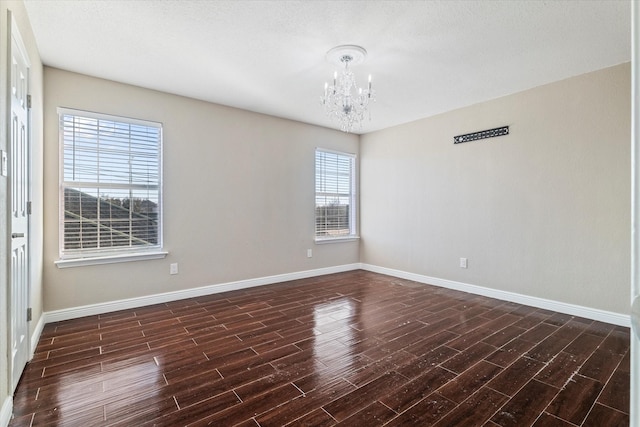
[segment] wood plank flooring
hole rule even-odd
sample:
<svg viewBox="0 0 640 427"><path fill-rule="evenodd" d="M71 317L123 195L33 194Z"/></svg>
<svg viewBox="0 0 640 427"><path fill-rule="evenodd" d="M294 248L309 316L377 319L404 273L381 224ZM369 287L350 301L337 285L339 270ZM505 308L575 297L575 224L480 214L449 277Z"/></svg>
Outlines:
<svg viewBox="0 0 640 427"><path fill-rule="evenodd" d="M625 426L629 424L630 329L363 271L356 271L195 298L51 324L45 326L34 359L29 363L15 395L12 427L25 426L368 426Z"/></svg>

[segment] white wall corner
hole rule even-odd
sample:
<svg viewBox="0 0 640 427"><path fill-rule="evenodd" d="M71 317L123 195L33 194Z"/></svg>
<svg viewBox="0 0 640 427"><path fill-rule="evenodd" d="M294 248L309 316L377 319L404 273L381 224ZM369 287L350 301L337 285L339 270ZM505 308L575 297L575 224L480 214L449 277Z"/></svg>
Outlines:
<svg viewBox="0 0 640 427"><path fill-rule="evenodd" d="M12 414L13 404L12 396L7 396L4 401L0 410L0 427L7 427L11 418Z"/></svg>
<svg viewBox="0 0 640 427"><path fill-rule="evenodd" d="M139 307L213 294L283 282L361 269L359 263L353 263L336 266L250 279L212 285L178 291L120 300L46 312L42 316L42 325L38 337L46 323L61 321ZM36 333L34 332L32 343L34 350L38 340L33 344Z"/></svg>
<svg viewBox="0 0 640 427"><path fill-rule="evenodd" d="M631 326L630 316L618 313L545 299L511 292L493 289L476 285L422 275L389 268L362 263L361 268L365 270L431 285L475 294L506 301L513 302L534 307L612 324L627 327Z"/></svg>

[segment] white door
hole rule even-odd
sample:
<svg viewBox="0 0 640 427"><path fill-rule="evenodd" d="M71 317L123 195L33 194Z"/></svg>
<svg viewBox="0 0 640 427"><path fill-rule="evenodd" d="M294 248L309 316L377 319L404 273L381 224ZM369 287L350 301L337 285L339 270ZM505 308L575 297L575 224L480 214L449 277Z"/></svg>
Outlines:
<svg viewBox="0 0 640 427"><path fill-rule="evenodd" d="M9 93L11 105L10 111L9 160L9 181L11 248L10 275L10 317L11 373L12 389L15 389L29 357L29 346L27 313L29 301L29 215L28 211L30 176L30 151L28 97L29 65L23 44L14 21L11 27L11 48L9 58L10 87Z"/></svg>

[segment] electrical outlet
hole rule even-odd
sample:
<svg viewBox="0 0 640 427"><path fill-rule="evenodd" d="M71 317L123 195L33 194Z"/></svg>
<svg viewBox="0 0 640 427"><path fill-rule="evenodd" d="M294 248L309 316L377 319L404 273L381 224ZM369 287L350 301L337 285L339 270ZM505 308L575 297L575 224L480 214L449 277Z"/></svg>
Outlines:
<svg viewBox="0 0 640 427"><path fill-rule="evenodd" d="M460 258L460 268L465 268L466 270L467 266L467 258Z"/></svg>
<svg viewBox="0 0 640 427"><path fill-rule="evenodd" d="M312 257L312 249L307 249L307 257L310 258Z"/></svg>
<svg viewBox="0 0 640 427"><path fill-rule="evenodd" d="M170 266L170 273L171 275L175 275L178 274L178 263L171 263Z"/></svg>

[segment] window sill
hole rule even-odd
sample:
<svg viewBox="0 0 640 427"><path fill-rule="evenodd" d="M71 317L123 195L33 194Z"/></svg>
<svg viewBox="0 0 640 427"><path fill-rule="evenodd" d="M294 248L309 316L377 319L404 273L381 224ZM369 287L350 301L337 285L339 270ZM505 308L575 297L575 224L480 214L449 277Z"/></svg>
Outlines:
<svg viewBox="0 0 640 427"><path fill-rule="evenodd" d="M164 251L153 251L155 252L138 253L134 253L115 255L82 258L62 259L55 261L54 263L59 269L66 268L107 264L137 261L165 258L168 252Z"/></svg>
<svg viewBox="0 0 640 427"><path fill-rule="evenodd" d="M346 237L324 238L316 238L315 240L315 244L341 243L358 241L361 238L358 236L344 236Z"/></svg>

